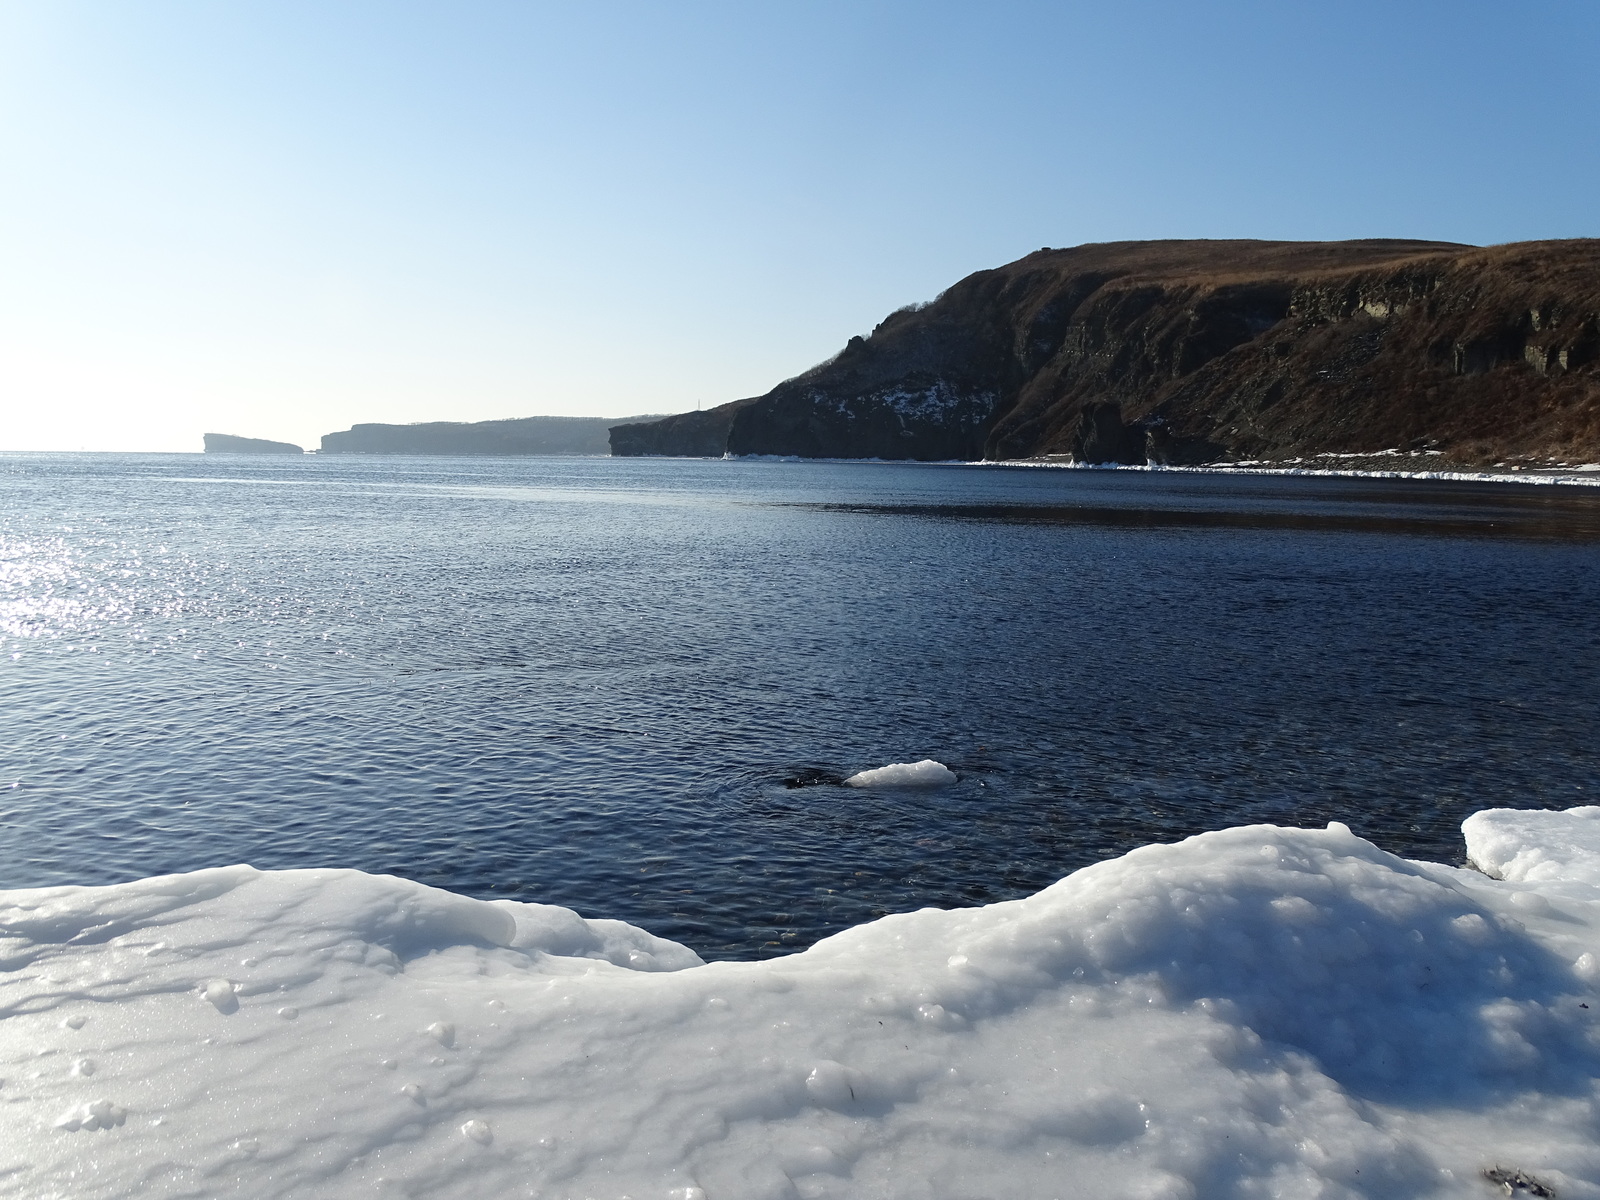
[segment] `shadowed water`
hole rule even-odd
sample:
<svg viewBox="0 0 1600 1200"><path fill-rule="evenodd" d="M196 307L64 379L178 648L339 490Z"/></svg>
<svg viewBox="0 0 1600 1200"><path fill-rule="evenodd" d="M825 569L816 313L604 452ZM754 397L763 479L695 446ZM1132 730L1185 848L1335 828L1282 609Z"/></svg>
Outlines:
<svg viewBox="0 0 1600 1200"><path fill-rule="evenodd" d="M263 868L332 865L395 873L475 895L547 901L635 922L714 957L783 952L885 911L1013 898L1131 846L1241 822L1345 823L1389 849L1422 858L1457 858L1459 819L1476 807L1592 804L1600 791L1600 491L1510 485L866 464L631 460L8 455L0 466L0 886L106 882L240 860ZM874 792L831 782L865 768L929 756L961 777L943 790Z"/></svg>

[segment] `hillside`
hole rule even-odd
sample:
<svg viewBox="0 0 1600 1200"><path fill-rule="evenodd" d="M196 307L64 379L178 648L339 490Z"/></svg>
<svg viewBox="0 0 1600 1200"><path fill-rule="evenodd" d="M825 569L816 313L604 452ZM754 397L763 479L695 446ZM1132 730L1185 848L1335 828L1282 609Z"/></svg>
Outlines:
<svg viewBox="0 0 1600 1200"><path fill-rule="evenodd" d="M1008 265L967 276L933 302L892 313L867 336L852 338L838 356L756 398L613 432L613 454L719 453L914 459L1010 459L1069 454L1080 461L1189 463L1426 448L1453 462L1598 460L1600 452L1600 239L1478 246L1387 240L1316 243L1241 241L1126 242L1042 250Z"/></svg>

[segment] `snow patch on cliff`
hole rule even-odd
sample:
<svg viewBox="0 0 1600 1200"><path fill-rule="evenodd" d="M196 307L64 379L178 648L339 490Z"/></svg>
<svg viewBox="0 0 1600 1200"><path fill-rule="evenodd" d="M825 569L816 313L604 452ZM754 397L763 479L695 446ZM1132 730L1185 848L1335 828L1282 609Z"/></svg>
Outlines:
<svg viewBox="0 0 1600 1200"><path fill-rule="evenodd" d="M941 380L922 388L897 387L858 396L829 398L820 392L812 393L811 402L816 406L830 405L840 416L855 419L885 408L897 414L901 419L932 423L977 424L988 417L998 400L998 394L993 392L964 392Z"/></svg>

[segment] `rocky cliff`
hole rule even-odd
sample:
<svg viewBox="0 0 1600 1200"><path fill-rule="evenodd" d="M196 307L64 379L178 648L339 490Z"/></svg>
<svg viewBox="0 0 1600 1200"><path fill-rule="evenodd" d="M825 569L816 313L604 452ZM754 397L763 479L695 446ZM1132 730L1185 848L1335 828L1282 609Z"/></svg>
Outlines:
<svg viewBox="0 0 1600 1200"><path fill-rule="evenodd" d="M294 444L269 440L206 432L203 436L204 453L284 454L304 454L302 447Z"/></svg>
<svg viewBox="0 0 1600 1200"><path fill-rule="evenodd" d="M538 416L525 418L476 422L433 422L402 425L369 423L355 425L348 430L322 436L321 453L488 455L604 455L610 452L609 431L620 419ZM652 418L621 418L621 421L653 420Z"/></svg>
<svg viewBox="0 0 1600 1200"><path fill-rule="evenodd" d="M730 430L736 413L757 401L755 397L736 401L708 410L682 413L645 423L631 423L612 426L609 439L610 453L619 456L661 455L687 457L720 457L726 452Z"/></svg>
<svg viewBox="0 0 1600 1200"><path fill-rule="evenodd" d="M1478 248L1447 243L1381 240L1328 243L1185 241L1113 243L1039 252L963 279L931 303L897 311L830 361L751 400L614 431L613 454L757 454L914 459L1004 459L1067 454L1080 461L1179 464L1427 447L1456 462L1600 460L1600 240L1584 239Z"/></svg>

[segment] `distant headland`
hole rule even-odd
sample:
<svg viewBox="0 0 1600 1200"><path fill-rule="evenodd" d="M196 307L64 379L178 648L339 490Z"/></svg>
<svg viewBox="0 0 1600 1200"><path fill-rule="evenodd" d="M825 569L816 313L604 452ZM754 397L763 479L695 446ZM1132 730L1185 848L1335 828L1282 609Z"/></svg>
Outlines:
<svg viewBox="0 0 1600 1200"><path fill-rule="evenodd" d="M270 440L207 432L204 436L204 453L280 454L304 454L303 448L298 445Z"/></svg>
<svg viewBox="0 0 1600 1200"><path fill-rule="evenodd" d="M347 430L322 436L321 454L558 455L609 455L609 428L624 423L653 421L657 417L594 418L588 417L536 416L526 418L475 422L432 422L413 424L358 424Z"/></svg>
<svg viewBox="0 0 1600 1200"><path fill-rule="evenodd" d="M855 337L832 359L755 397L610 431L613 455L743 455L940 460L1068 459L1085 463L1196 465L1233 462L1301 462L1387 451L1430 456L1439 467L1600 461L1600 239L1478 246L1392 239L1337 242L1147 241L1040 250L1008 265L971 274L929 303L892 312L867 337Z"/></svg>
<svg viewBox="0 0 1600 1200"><path fill-rule="evenodd" d="M427 422L411 424L362 423L347 430L322 435L319 454L422 455L609 455L609 429L620 424L660 421L658 414L618 418L543 416L474 422ZM205 453L304 454L300 445L217 433L204 434Z"/></svg>

